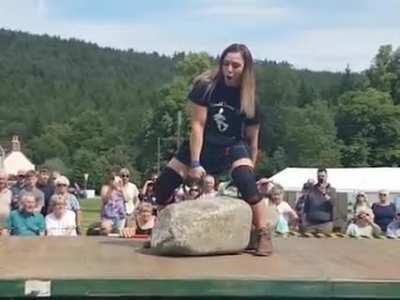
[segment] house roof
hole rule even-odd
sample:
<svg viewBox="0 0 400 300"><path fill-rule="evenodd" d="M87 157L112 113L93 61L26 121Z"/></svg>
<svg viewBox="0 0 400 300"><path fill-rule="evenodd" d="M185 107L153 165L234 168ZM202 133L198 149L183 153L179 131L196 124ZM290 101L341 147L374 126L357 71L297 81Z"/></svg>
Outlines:
<svg viewBox="0 0 400 300"><path fill-rule="evenodd" d="M6 156L4 160L4 171L11 175L15 175L17 174L18 170L22 170L26 171L35 169L35 165L30 162L30 161L22 152L18 151L13 151L7 155Z"/></svg>

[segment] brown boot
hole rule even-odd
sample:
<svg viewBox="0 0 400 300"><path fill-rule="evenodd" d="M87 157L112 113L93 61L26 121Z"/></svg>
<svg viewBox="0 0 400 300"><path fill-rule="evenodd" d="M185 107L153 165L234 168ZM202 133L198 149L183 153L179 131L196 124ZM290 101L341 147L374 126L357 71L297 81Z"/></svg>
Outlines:
<svg viewBox="0 0 400 300"><path fill-rule="evenodd" d="M257 230L258 238L258 245L255 252L254 251L254 255L259 256L270 256L273 252L272 236L271 229L264 227L266 228L261 228Z"/></svg>
<svg viewBox="0 0 400 300"><path fill-rule="evenodd" d="M245 250L246 252L250 252L256 250L258 246L258 236L257 231L252 229L250 233L250 239L248 244Z"/></svg>

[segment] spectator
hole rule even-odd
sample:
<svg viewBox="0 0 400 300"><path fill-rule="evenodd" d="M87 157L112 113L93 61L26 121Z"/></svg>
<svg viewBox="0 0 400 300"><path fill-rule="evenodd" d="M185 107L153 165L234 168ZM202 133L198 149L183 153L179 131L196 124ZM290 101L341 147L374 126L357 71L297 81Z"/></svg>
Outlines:
<svg viewBox="0 0 400 300"><path fill-rule="evenodd" d="M356 200L354 206L354 210L353 212L355 217L357 215L358 211L362 210L369 209L371 208L369 203L367 197L366 193L362 192L358 192L356 196Z"/></svg>
<svg viewBox="0 0 400 300"><path fill-rule="evenodd" d="M389 197L389 192L385 190L381 190L380 192L379 190L379 202L373 204L372 207L373 212L375 217L374 220L375 223L378 224L382 231L382 232L386 232L387 228L387 227L394 219L396 215L396 209L394 203L391 203Z"/></svg>
<svg viewBox="0 0 400 300"><path fill-rule="evenodd" d="M102 205L101 220L101 232L106 235L113 232L120 232L124 228L126 220L125 203L122 191L122 178L112 175L108 179L106 185L103 186L101 192Z"/></svg>
<svg viewBox="0 0 400 300"><path fill-rule="evenodd" d="M201 189L199 185L195 183L192 183L191 186L187 187L184 186L185 192L185 200L192 200L199 199L202 194L202 193Z"/></svg>
<svg viewBox="0 0 400 300"><path fill-rule="evenodd" d="M8 174L4 171L0 171L0 236L5 228L6 230L6 221L10 213L11 209L12 193L7 187L8 178Z"/></svg>
<svg viewBox="0 0 400 300"><path fill-rule="evenodd" d="M388 237L393 238L399 238L400 236L400 212L397 212L396 217L387 227L387 229L386 233Z"/></svg>
<svg viewBox="0 0 400 300"><path fill-rule="evenodd" d="M275 205L278 211L279 215L278 219L278 223L276 226L276 232L283 234L289 233L289 227L296 227L297 223L298 217L296 213L284 199L284 191L282 186L278 184L275 184L270 191L271 202Z"/></svg>
<svg viewBox="0 0 400 300"><path fill-rule="evenodd" d="M297 200L295 206L295 211L299 217L298 222L300 227L301 226L304 224L304 218L305 220L304 213L304 206L305 200L308 195L308 194L312 189L314 185L314 180L310 179L312 180L308 179L303 185L300 197Z"/></svg>
<svg viewBox="0 0 400 300"><path fill-rule="evenodd" d="M270 179L263 177L257 181L257 185L260 195L264 198L269 198L270 194L269 193L272 188L274 185Z"/></svg>
<svg viewBox="0 0 400 300"><path fill-rule="evenodd" d="M54 208L55 202L60 196L65 199L67 209L73 211L75 216L76 230L78 234L81 234L80 228L81 222L81 211L80 204L78 200L75 195L69 193L69 188L70 182L68 178L64 176L59 176L55 181L55 187L56 185L55 194L51 197L47 213L52 213Z"/></svg>
<svg viewBox="0 0 400 300"><path fill-rule="evenodd" d="M14 235L19 236L35 236L44 235L45 229L45 221L43 216L38 211L37 213L36 196L33 194L24 193L20 199L21 209L17 209L11 212L7 220L7 229L6 234Z"/></svg>
<svg viewBox="0 0 400 300"><path fill-rule="evenodd" d="M11 187L12 197L12 201L11 208L14 209L18 209L19 207L19 199L21 191L24 189L25 183L25 171L21 170L18 170L15 184Z"/></svg>
<svg viewBox="0 0 400 300"><path fill-rule="evenodd" d="M207 198L212 198L216 197L217 193L216 189L215 188L215 180L214 176L210 175L206 175L203 180L203 183L202 194L200 198L204 199Z"/></svg>
<svg viewBox="0 0 400 300"><path fill-rule="evenodd" d="M125 207L126 213L128 218L133 215L135 209L139 202L139 192L137 187L134 183L130 182L130 173L128 169L123 167L120 171L120 176L122 179L122 190L124 198L125 203Z"/></svg>
<svg viewBox="0 0 400 300"><path fill-rule="evenodd" d="M39 172L37 187L43 192L44 196L44 205L41 212L44 217L47 213L47 212L51 196L54 194L55 190L55 186L50 181L50 174L48 169L44 168L42 168Z"/></svg>
<svg viewBox="0 0 400 300"><path fill-rule="evenodd" d="M303 231L317 231L325 233L330 233L333 229L333 224L336 219L336 191L327 181L327 169L318 169L317 174L318 183L313 186L311 190L304 199L304 218Z"/></svg>
<svg viewBox="0 0 400 300"><path fill-rule="evenodd" d="M145 202L141 202L137 208L135 214L135 222L128 227L121 231L121 235L124 237L132 237L135 235L146 235L150 236L155 223L155 216L152 214L153 208L151 204Z"/></svg>
<svg viewBox="0 0 400 300"><path fill-rule="evenodd" d="M71 210L67 209L67 202L65 197L60 194L55 194L52 203L53 208L52 213L48 214L45 219L46 225L46 232L48 236L77 236L77 229L76 218L75 213Z"/></svg>
<svg viewBox="0 0 400 300"><path fill-rule="evenodd" d="M35 196L36 202L35 212L36 212L40 213L45 204L44 195L42 191L37 188L38 176L37 172L33 170L29 170L25 175L25 184L24 189L20 191L19 197L21 198L23 195L28 194L32 194Z"/></svg>
<svg viewBox="0 0 400 300"><path fill-rule="evenodd" d="M356 216L354 220L348 227L345 234L355 237L359 237L363 236L368 237L373 237L373 235L378 235L381 231L380 227L376 224L375 224L373 220L374 218L372 210L370 208L364 207L357 210Z"/></svg>
<svg viewBox="0 0 400 300"><path fill-rule="evenodd" d="M155 189L154 191L155 183L152 179L146 181L142 189L142 192L140 196L141 201L150 203L151 204L155 207L157 206L156 200Z"/></svg>

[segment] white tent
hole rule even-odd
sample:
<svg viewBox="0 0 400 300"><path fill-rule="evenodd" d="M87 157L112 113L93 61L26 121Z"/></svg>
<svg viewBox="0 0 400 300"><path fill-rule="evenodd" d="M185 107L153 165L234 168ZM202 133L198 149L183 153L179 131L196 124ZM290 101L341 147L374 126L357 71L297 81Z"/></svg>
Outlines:
<svg viewBox="0 0 400 300"><path fill-rule="evenodd" d="M380 190L383 189L387 190L392 193L400 193L400 168L385 168L337 168L327 169L328 173L328 181L339 192L343 192L348 193L360 191L375 193ZM303 185L308 179L312 178L316 181L317 168L287 168L282 171L269 178L273 181L282 185L286 191L301 191Z"/></svg>
<svg viewBox="0 0 400 300"><path fill-rule="evenodd" d="M26 171L35 169L35 165L30 162L30 161L22 152L18 151L14 151L9 154L8 154L4 160L4 170L9 174L16 175L18 171L18 170L22 170Z"/></svg>

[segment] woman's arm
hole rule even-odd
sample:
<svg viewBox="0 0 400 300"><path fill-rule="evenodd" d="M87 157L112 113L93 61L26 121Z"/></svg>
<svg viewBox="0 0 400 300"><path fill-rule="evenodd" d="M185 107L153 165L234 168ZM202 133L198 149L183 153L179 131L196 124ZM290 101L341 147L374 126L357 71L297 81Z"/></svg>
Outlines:
<svg viewBox="0 0 400 300"><path fill-rule="evenodd" d="M251 157L254 167L256 164L258 152L258 145L259 131L259 127L260 127L257 123L257 125L246 126L245 135L246 133L246 139L251 151Z"/></svg>
<svg viewBox="0 0 400 300"><path fill-rule="evenodd" d="M190 123L191 127L190 140L190 145L191 163L191 167L190 175L195 178L199 178L205 174L204 169L200 165L200 155L203 144L203 138L205 125L207 117L208 108L194 103L189 103Z"/></svg>

